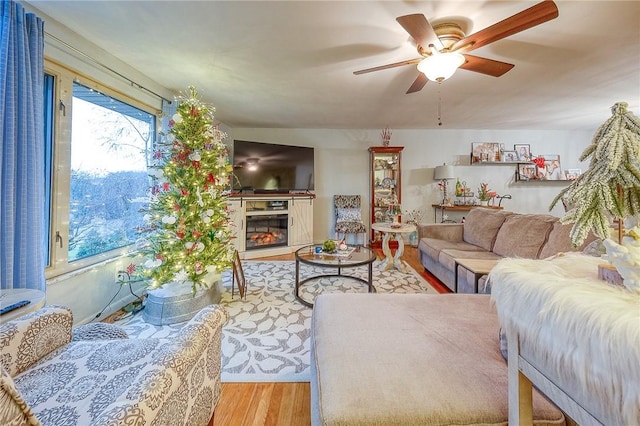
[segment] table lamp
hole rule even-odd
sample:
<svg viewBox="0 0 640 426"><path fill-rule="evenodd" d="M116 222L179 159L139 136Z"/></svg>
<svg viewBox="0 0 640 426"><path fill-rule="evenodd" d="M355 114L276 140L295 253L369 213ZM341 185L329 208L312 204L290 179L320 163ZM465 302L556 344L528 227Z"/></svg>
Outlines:
<svg viewBox="0 0 640 426"><path fill-rule="evenodd" d="M443 189L443 198L441 204L446 205L448 200L447 181L451 179L455 179L454 168L452 165L443 164L442 166L436 166L434 170L434 180L438 180L441 181Z"/></svg>

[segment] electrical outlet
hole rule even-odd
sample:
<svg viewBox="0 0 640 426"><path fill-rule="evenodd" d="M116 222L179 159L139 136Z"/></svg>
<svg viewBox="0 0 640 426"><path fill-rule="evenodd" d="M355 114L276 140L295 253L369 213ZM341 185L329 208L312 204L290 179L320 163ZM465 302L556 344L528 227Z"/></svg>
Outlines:
<svg viewBox="0 0 640 426"><path fill-rule="evenodd" d="M129 277L126 271L122 270L116 270L115 277L116 282L124 282L128 281Z"/></svg>

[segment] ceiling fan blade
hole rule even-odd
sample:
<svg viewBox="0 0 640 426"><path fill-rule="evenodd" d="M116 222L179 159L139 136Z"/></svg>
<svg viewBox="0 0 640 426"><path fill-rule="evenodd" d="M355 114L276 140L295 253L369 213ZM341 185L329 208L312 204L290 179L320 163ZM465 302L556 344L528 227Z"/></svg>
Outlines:
<svg viewBox="0 0 640 426"><path fill-rule="evenodd" d="M423 14L409 14L411 15L406 15L396 18L397 22L406 30L417 43L420 46L425 49L432 43L438 51L442 50L444 46L433 29L433 28Z"/></svg>
<svg viewBox="0 0 640 426"><path fill-rule="evenodd" d="M408 94L420 91L426 84L428 81L428 79L424 73L420 72L419 72L418 76L408 90L407 90L406 94Z"/></svg>
<svg viewBox="0 0 640 426"><path fill-rule="evenodd" d="M542 2L486 28L468 36L460 40L453 44L450 50L454 51L460 49L466 51L470 51L517 33L528 29L558 17L558 9L556 5L553 1L548 0Z"/></svg>
<svg viewBox="0 0 640 426"><path fill-rule="evenodd" d="M395 63L379 66L362 70L354 71L353 74L358 75L392 68L397 67L408 65L416 64L420 62L423 58L417 58L415 59L407 60Z"/></svg>
<svg viewBox="0 0 640 426"><path fill-rule="evenodd" d="M501 76L513 68L513 64L467 54L464 54L466 61L460 68L466 70L480 73L496 77Z"/></svg>

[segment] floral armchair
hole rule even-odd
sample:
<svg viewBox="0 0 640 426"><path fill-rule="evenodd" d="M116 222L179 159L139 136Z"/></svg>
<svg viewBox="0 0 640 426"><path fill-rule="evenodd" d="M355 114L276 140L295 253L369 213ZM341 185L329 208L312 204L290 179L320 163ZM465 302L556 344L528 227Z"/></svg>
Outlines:
<svg viewBox="0 0 640 426"><path fill-rule="evenodd" d="M363 244L365 243L367 230L361 216L361 195L334 195L335 219L335 231L339 240L341 232L346 239L346 234L352 233L356 234L356 238L357 240L357 234L363 233Z"/></svg>
<svg viewBox="0 0 640 426"><path fill-rule="evenodd" d="M59 306L49 306L23 317L3 324L0 328L0 424L7 425L200 425L207 426L220 396L221 342L222 329L227 317L226 310L216 305L210 305L202 310L184 326L181 333L171 339L129 339L111 335L104 340L91 335L90 340L81 340L83 333L72 333L73 318L70 309Z"/></svg>

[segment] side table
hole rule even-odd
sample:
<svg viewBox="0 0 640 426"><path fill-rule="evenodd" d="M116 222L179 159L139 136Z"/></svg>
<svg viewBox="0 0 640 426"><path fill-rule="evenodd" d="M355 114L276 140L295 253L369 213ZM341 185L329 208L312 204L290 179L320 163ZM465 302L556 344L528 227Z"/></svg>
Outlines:
<svg viewBox="0 0 640 426"><path fill-rule="evenodd" d="M455 262L454 279L455 291L460 292L461 288L459 285L459 281L460 273L459 268L461 267L473 274L473 286L472 291L462 291L462 293L478 293L478 282L481 277L489 273L499 260L497 259L456 259ZM470 290L469 288L464 290Z"/></svg>
<svg viewBox="0 0 640 426"><path fill-rule="evenodd" d="M385 254L385 258L381 264L381 269L388 270L395 267L398 270L407 274L407 270L405 266L402 262L402 257L404 250L404 241L401 234L406 233L411 233L417 230L416 225L408 224L402 224L398 227L394 227L391 223L373 223L371 228L384 234L382 244L383 253ZM399 244L394 257L389 246L389 240L393 237Z"/></svg>
<svg viewBox="0 0 640 426"><path fill-rule="evenodd" d="M0 324L22 316L34 311L44 306L46 297L44 292L40 290L30 289L7 289L5 290L0 290L0 306L3 307L25 300L29 300L31 302L24 306L4 314L5 315L0 315Z"/></svg>

